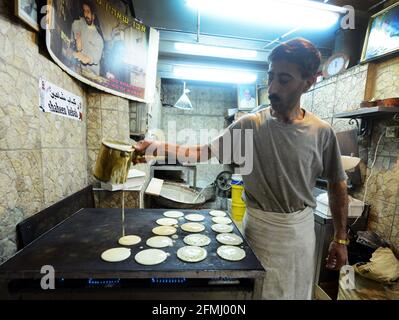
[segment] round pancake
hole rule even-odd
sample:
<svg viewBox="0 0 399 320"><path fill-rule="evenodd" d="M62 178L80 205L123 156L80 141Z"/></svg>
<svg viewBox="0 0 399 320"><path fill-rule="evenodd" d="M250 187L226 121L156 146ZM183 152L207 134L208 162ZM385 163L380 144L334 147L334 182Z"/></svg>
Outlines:
<svg viewBox="0 0 399 320"><path fill-rule="evenodd" d="M227 214L223 211L219 210L212 210L208 213L211 215L215 217L225 217L226 215Z"/></svg>
<svg viewBox="0 0 399 320"><path fill-rule="evenodd" d="M190 222L181 225L181 229L187 232L191 232L194 233L203 231L205 228L206 227L202 224L194 222Z"/></svg>
<svg viewBox="0 0 399 320"><path fill-rule="evenodd" d="M129 235L121 237L118 241L119 244L128 246L137 244L141 242L141 238L139 236L135 235Z"/></svg>
<svg viewBox="0 0 399 320"><path fill-rule="evenodd" d="M213 224L211 227L212 230L218 233L227 233L232 232L234 228L233 227L232 225L222 224Z"/></svg>
<svg viewBox="0 0 399 320"><path fill-rule="evenodd" d="M226 217L213 217L212 220L215 224L228 224L232 223L232 220L230 218Z"/></svg>
<svg viewBox="0 0 399 320"><path fill-rule="evenodd" d="M145 265L154 265L159 264L165 261L167 257L167 253L165 251L158 249L148 249L138 252L135 256L135 261L140 264Z"/></svg>
<svg viewBox="0 0 399 320"><path fill-rule="evenodd" d="M205 246L210 244L211 240L210 238L205 235L199 234L191 234L185 237L184 236L183 242L188 245L192 246L196 246L200 247Z"/></svg>
<svg viewBox="0 0 399 320"><path fill-rule="evenodd" d="M178 220L177 220L173 218L161 218L157 220L156 219L156 223L159 225L164 226L170 226L178 224Z"/></svg>
<svg viewBox="0 0 399 320"><path fill-rule="evenodd" d="M239 261L245 258L246 254L244 250L238 247L234 246L226 245L221 245L217 250L217 254L222 258L229 261Z"/></svg>
<svg viewBox="0 0 399 320"><path fill-rule="evenodd" d="M105 261L110 262L118 262L123 261L130 257L131 253L131 249L127 248L118 247L116 248L108 249L101 254L101 258Z"/></svg>
<svg viewBox="0 0 399 320"><path fill-rule="evenodd" d="M155 236L148 239L147 239L146 243L149 247L156 248L162 248L170 246L174 245L173 244L173 242L171 238L164 236Z"/></svg>
<svg viewBox="0 0 399 320"><path fill-rule="evenodd" d="M185 246L177 250L177 257L182 260L186 262L198 262L204 260L207 256L207 251L204 249L200 247L194 246Z"/></svg>
<svg viewBox="0 0 399 320"><path fill-rule="evenodd" d="M202 215L198 214L189 214L184 217L184 218L189 221L195 222L199 222L204 220L206 218Z"/></svg>
<svg viewBox="0 0 399 320"><path fill-rule="evenodd" d="M177 231L178 230L174 227L170 226L160 226L152 229L152 232L157 235L164 236L172 235L176 233Z"/></svg>
<svg viewBox="0 0 399 320"><path fill-rule="evenodd" d="M169 210L171 211L167 211L163 213L164 216L170 218L176 218L183 217L184 215L184 213L180 211Z"/></svg>
<svg viewBox="0 0 399 320"><path fill-rule="evenodd" d="M216 236L217 241L225 245L240 245L243 241L243 239L239 236L235 234L231 233L221 233Z"/></svg>

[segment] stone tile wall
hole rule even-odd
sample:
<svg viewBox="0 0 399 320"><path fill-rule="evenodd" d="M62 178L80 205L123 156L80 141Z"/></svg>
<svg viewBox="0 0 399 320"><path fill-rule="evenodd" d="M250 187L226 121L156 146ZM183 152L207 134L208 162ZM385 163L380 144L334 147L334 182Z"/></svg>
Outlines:
<svg viewBox="0 0 399 320"><path fill-rule="evenodd" d="M129 139L129 116L128 101L96 90L90 89L65 73L50 59L39 51L38 33L32 31L15 17L13 11L13 1L0 1L0 8L0 264L16 252L16 243L15 227L19 222L45 208L95 182L91 173L102 138L125 140ZM83 122L42 112L38 108L39 97L39 76L83 98Z"/></svg>
<svg viewBox="0 0 399 320"><path fill-rule="evenodd" d="M353 194L355 198L363 199L365 190L365 181L369 178L366 197L366 202L372 205L369 222L369 229L377 231L397 248L399 247L399 140L383 137L380 142L374 167L371 172L371 168L378 140L388 125L399 125L399 123L391 118L374 121L371 138L359 138L359 149L362 160L360 167L362 174L363 186ZM381 99L399 96L399 57L380 63L355 66L344 73L318 83L315 87L302 97L303 106L331 124L337 132L348 130L356 128L355 124L349 124L349 119L343 119L333 118L334 114L358 109L361 100Z"/></svg>
<svg viewBox="0 0 399 320"><path fill-rule="evenodd" d="M0 6L0 263L12 255L16 249L15 227L19 222L75 192L87 186L86 116L87 108L85 102L83 107L84 121L78 121L40 111L38 107L39 99L39 76L81 97L85 101L83 88L80 83L70 77L46 57L39 53L38 35L20 22L13 14L13 1L1 1Z"/></svg>
<svg viewBox="0 0 399 320"><path fill-rule="evenodd" d="M161 128L163 131L163 136L166 141L171 141L180 144L190 144L208 143L213 138L223 131L225 127L225 117L227 113L227 109L237 107L237 90L235 85L215 85L192 83L188 82L187 87L190 91L188 96L193 106L193 110L182 110L170 107L162 107ZM213 158L211 163L197 165L197 180L201 187L213 182L218 174L223 170L223 165L221 165ZM174 105L182 94L183 90L183 85L180 81L173 83L163 83L161 89L161 95L164 103Z"/></svg>
<svg viewBox="0 0 399 320"><path fill-rule="evenodd" d="M102 92L93 88L89 88L86 93L88 110L87 119L87 150L88 158L87 173L89 183L98 186L99 184L93 176L92 173L97 157L98 152L101 146L101 141L104 139L109 139L129 143L129 135L130 131L129 124L129 101L125 99Z"/></svg>

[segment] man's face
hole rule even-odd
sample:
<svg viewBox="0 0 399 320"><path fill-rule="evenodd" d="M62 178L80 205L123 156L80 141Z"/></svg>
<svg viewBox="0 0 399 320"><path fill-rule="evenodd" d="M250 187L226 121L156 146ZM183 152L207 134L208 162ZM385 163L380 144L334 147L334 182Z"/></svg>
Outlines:
<svg viewBox="0 0 399 320"><path fill-rule="evenodd" d="M313 83L314 78L303 79L298 65L282 60L271 61L268 73L268 89L269 99L274 110L278 112L284 113L289 111L299 104L301 95L308 90Z"/></svg>
<svg viewBox="0 0 399 320"><path fill-rule="evenodd" d="M92 24L94 20L94 15L92 13L91 9L88 5L84 4L83 5L83 12L85 20L88 25L92 25Z"/></svg>

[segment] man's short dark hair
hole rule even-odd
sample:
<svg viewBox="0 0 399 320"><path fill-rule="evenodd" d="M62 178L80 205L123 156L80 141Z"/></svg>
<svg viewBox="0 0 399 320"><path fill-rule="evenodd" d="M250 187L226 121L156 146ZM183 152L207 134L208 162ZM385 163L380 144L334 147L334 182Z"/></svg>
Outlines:
<svg viewBox="0 0 399 320"><path fill-rule="evenodd" d="M301 74L303 78L307 78L315 75L318 71L321 61L321 55L318 49L309 41L305 39L301 38L297 38L283 43L273 49L268 59L269 63L278 60L284 60L297 65L300 69Z"/></svg>
<svg viewBox="0 0 399 320"><path fill-rule="evenodd" d="M95 10L94 3L90 0L82 0L81 3L83 8L83 4L84 5L90 6L89 7L92 13L93 14Z"/></svg>

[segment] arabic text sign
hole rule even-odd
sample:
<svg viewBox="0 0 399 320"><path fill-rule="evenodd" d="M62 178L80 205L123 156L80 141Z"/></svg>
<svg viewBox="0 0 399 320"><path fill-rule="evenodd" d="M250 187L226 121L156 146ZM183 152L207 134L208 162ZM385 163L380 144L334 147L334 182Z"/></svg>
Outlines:
<svg viewBox="0 0 399 320"><path fill-rule="evenodd" d="M44 112L54 113L63 116L77 120L82 120L82 101L81 97L75 95L45 80L40 78L39 82L40 90L40 109Z"/></svg>

